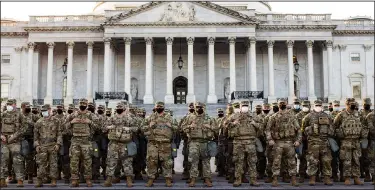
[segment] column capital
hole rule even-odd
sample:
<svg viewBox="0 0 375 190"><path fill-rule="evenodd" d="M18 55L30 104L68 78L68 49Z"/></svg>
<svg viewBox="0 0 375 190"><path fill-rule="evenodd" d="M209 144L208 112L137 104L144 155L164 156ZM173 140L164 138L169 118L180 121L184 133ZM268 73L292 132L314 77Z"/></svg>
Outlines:
<svg viewBox="0 0 375 190"><path fill-rule="evenodd" d="M146 45L152 45L153 41L153 38L151 37L146 37L144 38Z"/></svg>
<svg viewBox="0 0 375 190"><path fill-rule="evenodd" d="M215 43L215 37L209 37L208 36L207 41L209 45L214 45Z"/></svg>
<svg viewBox="0 0 375 190"><path fill-rule="evenodd" d="M236 42L236 37L228 37L229 44L235 44Z"/></svg>
<svg viewBox="0 0 375 190"><path fill-rule="evenodd" d="M254 37L250 37L249 40L250 45L251 44L255 44L256 42L256 38Z"/></svg>
<svg viewBox="0 0 375 190"><path fill-rule="evenodd" d="M87 41L86 43L88 47L89 48L93 48L94 42L92 41Z"/></svg>
<svg viewBox="0 0 375 190"><path fill-rule="evenodd" d="M23 49L23 47L15 47L14 50L18 53L20 53Z"/></svg>
<svg viewBox="0 0 375 190"><path fill-rule="evenodd" d="M305 43L307 47L308 48L312 48L314 43L314 41L310 40L306 41Z"/></svg>
<svg viewBox="0 0 375 190"><path fill-rule="evenodd" d="M368 45L364 44L363 47L365 52L370 51L372 47L372 45Z"/></svg>
<svg viewBox="0 0 375 190"><path fill-rule="evenodd" d="M174 40L174 38L172 37L167 37L165 38L167 45L172 45Z"/></svg>
<svg viewBox="0 0 375 190"><path fill-rule="evenodd" d="M333 46L333 41L331 40L327 40L325 43L327 48L332 48Z"/></svg>
<svg viewBox="0 0 375 190"><path fill-rule="evenodd" d="M123 37L125 44L126 45L130 45L132 40L132 38L130 37L125 37L124 39Z"/></svg>
<svg viewBox="0 0 375 190"><path fill-rule="evenodd" d="M294 45L294 41L292 40L288 40L287 39L286 44L288 48L292 48Z"/></svg>
<svg viewBox="0 0 375 190"><path fill-rule="evenodd" d="M335 51L337 50L335 49L340 49L340 45L332 45L332 50Z"/></svg>
<svg viewBox="0 0 375 190"><path fill-rule="evenodd" d="M268 39L267 44L269 48L273 48L275 41L273 40L269 40Z"/></svg>
<svg viewBox="0 0 375 190"><path fill-rule="evenodd" d="M73 48L75 44L74 41L67 41L66 43L68 46L68 48Z"/></svg>
<svg viewBox="0 0 375 190"><path fill-rule="evenodd" d="M34 49L36 46L37 45L33 42L28 42L27 47L30 49L34 50Z"/></svg>
<svg viewBox="0 0 375 190"><path fill-rule="evenodd" d="M341 44L342 45L338 45L338 46L340 50L341 52L342 50L342 52L346 50L347 45Z"/></svg>
<svg viewBox="0 0 375 190"><path fill-rule="evenodd" d="M49 49L50 48L54 48L55 44L54 42L46 42L46 43Z"/></svg>
<svg viewBox="0 0 375 190"><path fill-rule="evenodd" d="M186 38L187 42L188 45L193 45L194 43L195 38L193 37L188 37Z"/></svg>
<svg viewBox="0 0 375 190"><path fill-rule="evenodd" d="M107 43L110 44L112 40L113 39L106 37L105 37L104 39L103 37L103 41L106 45Z"/></svg>

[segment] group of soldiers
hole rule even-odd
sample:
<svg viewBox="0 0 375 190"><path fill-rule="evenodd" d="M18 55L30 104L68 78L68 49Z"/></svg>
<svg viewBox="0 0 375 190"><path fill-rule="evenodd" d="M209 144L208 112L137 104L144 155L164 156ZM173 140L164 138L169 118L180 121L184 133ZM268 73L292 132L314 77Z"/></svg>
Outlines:
<svg viewBox="0 0 375 190"><path fill-rule="evenodd" d="M335 182L341 181L350 186L350 178L354 177L354 184L361 185L360 177L365 177L365 181L375 181L370 177L375 175L375 122L374 111L370 110L371 100L367 98L363 100L363 109L359 111L357 101L348 97L345 109L340 110L340 101L335 101L330 105L328 112L324 111L322 101L318 100L312 105L307 101L294 100L294 106L288 106L285 99L280 99L277 103L257 105L254 112L249 111L249 101L235 102L227 105L227 110L217 109L218 117L210 117L206 112L206 104L198 102L188 104L188 113L178 122L173 117L173 112L165 108L164 102L156 102L152 113L146 117L145 109L138 109L124 100L117 104L114 112L109 108L89 102L85 99L80 99L78 110L71 104L66 111L62 105L57 105L54 111L49 103L39 107L33 107L27 102L23 102L18 112L15 99L8 99L6 109L1 114L1 158L0 187L7 187L6 178L17 183L17 187L22 187L24 178L31 184L36 175L35 187L42 187L44 183L50 183L54 188L58 179L62 177L66 183L71 183L71 187L78 187L81 182L92 188L92 183L99 183L99 178L102 174L105 180L103 186L108 187L124 178L128 187L132 187L134 180L141 179L147 170L147 179L146 187L151 187L160 174L165 178L165 185L170 188L173 184L174 163L181 140L183 142L183 180L187 180L190 187L194 187L199 177L207 187L212 187L210 159L214 156L219 177L225 177L235 188L246 182L253 186L259 186L258 180L266 177L265 182L278 187L278 177L294 186L304 182L305 178L310 178L309 184L313 185L323 177L325 185L332 185L331 176ZM297 171L297 158L300 163ZM248 173L250 180L245 177Z"/></svg>

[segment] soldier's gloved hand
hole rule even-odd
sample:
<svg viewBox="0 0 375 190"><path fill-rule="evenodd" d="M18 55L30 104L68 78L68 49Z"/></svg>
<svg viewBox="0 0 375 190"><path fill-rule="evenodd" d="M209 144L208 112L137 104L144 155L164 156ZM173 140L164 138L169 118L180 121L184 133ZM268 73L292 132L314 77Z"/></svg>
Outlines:
<svg viewBox="0 0 375 190"><path fill-rule="evenodd" d="M240 121L236 120L231 124L236 125L240 123L238 122Z"/></svg>
<svg viewBox="0 0 375 190"><path fill-rule="evenodd" d="M301 144L297 141L295 143L294 141L294 146L297 147Z"/></svg>
<svg viewBox="0 0 375 190"><path fill-rule="evenodd" d="M54 147L54 151L59 151L60 147L60 145L56 144Z"/></svg>
<svg viewBox="0 0 375 190"><path fill-rule="evenodd" d="M36 151L38 154L41 150L41 147L39 146L36 147Z"/></svg>
<svg viewBox="0 0 375 190"><path fill-rule="evenodd" d="M272 140L271 140L268 142L269 146L272 146L276 143Z"/></svg>
<svg viewBox="0 0 375 190"><path fill-rule="evenodd" d="M1 141L6 142L6 137L3 135L1 135Z"/></svg>

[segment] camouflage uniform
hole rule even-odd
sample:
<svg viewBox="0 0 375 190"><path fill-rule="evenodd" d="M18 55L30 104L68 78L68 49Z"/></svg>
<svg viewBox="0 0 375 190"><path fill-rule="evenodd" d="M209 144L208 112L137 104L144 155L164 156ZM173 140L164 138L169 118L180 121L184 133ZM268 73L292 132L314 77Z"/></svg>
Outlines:
<svg viewBox="0 0 375 190"><path fill-rule="evenodd" d="M77 187L78 185L77 181L79 178L79 162L82 158L82 164L84 168L84 176L88 187L92 187L91 176L92 178L92 157L93 151L92 144L91 140L95 130L99 130L96 124L98 123L98 119L96 115L86 110L88 102L87 99L80 99L79 103L80 107L79 111L68 116L66 126L68 132L72 135L70 151L70 155L71 163L70 161L71 177L71 187Z"/></svg>
<svg viewBox="0 0 375 190"><path fill-rule="evenodd" d="M66 116L64 115L63 111L63 107L62 105L58 105L57 104L56 109L57 114L53 116L54 118L59 120L60 124L60 125L64 125ZM62 171L66 168L63 168L63 161L64 155L61 155L59 150L58 155L58 175L57 180L60 180L61 178L61 171ZM65 176L66 172L64 172L64 179L70 179ZM62 150L63 148L63 142L62 144ZM68 173L67 175L69 175ZM62 129L63 131L63 128Z"/></svg>
<svg viewBox="0 0 375 190"><path fill-rule="evenodd" d="M41 112L49 112L49 116L40 118L35 125L34 132L34 144L37 150L36 159L38 166L38 170L36 187L41 187L43 178L49 175L52 182L51 186L56 186L56 180L58 176L58 158L59 150L63 143L62 138L62 120L58 120L56 116L52 116L51 109L49 104L45 104L42 108Z"/></svg>
<svg viewBox="0 0 375 190"><path fill-rule="evenodd" d="M227 173L227 179L229 183L233 183L234 182L234 178L235 166L233 160L233 138L229 136L228 129L229 119L232 114L234 114L234 109L239 109L240 106L238 102L235 102L235 103L228 105L227 110L227 114L225 118L224 117L222 127L224 130L224 136L225 136L227 140L226 149L226 153Z"/></svg>
<svg viewBox="0 0 375 190"><path fill-rule="evenodd" d="M189 140L189 154L188 159L191 164L190 173L190 180L189 187L195 187L195 181L199 174L198 166L199 162L199 159L202 159L202 171L203 177L205 181L206 186L212 187L211 178L210 156L207 153L207 145L208 141L213 140L217 127L214 120L204 113L204 109L205 105L199 102L195 102L195 114L190 116L185 120L183 125L186 127L182 128L187 135Z"/></svg>
<svg viewBox="0 0 375 190"><path fill-rule="evenodd" d="M332 160L331 164L332 168L332 175L334 182L338 182L340 181L344 182L343 171L343 165L339 158L339 151L335 152L331 151L332 156ZM334 109L330 114L332 122L339 113L340 101L335 100L334 102L333 100L333 107ZM334 138L338 144L339 148L340 146L340 139L335 136ZM341 180L339 180L338 175L339 169L340 171L340 176Z"/></svg>
<svg viewBox="0 0 375 190"><path fill-rule="evenodd" d="M190 177L189 172L190 168L190 164L188 160L188 154L189 156L188 147L188 138L185 132L183 131L184 125L182 125L187 118L192 115L196 113L193 112L195 111L194 107L194 103L189 103L189 111L180 121L178 127L178 129L183 140L183 148L182 153L184 157L183 160L183 171L182 175L183 175L182 179L185 180L189 179Z"/></svg>
<svg viewBox="0 0 375 190"><path fill-rule="evenodd" d="M133 157L128 155L127 146L128 143L132 142L132 136L134 132L138 131L139 128L134 117L129 114L129 113L124 111L124 104L118 103L116 107L117 115L111 118L107 121L103 130L104 132L108 132L108 139L110 140L108 149L107 162L108 162L106 172L107 178L105 184L103 185L107 187L112 186L112 178L115 174L115 170L119 161L124 169L125 174L127 178L127 186L132 188L133 165L132 167Z"/></svg>
<svg viewBox="0 0 375 190"><path fill-rule="evenodd" d="M107 163L108 147L109 141L108 136L108 132L102 131L102 135L103 135L101 140L102 140L100 144L100 148L103 154L102 153L101 163L102 173L104 177L105 180L106 178L106 173ZM104 123L111 118L112 110L112 108L102 108L105 109L105 115L102 116L102 122Z"/></svg>
<svg viewBox="0 0 375 190"><path fill-rule="evenodd" d="M146 165L147 149L147 140L144 135L140 132L138 133L139 137L139 152L137 153L137 157L139 154L140 165L142 172L143 173L145 174ZM145 119L146 112L144 108L140 108L138 113L139 121L139 127L142 127L143 123ZM141 175L140 177L142 177Z"/></svg>
<svg viewBox="0 0 375 190"><path fill-rule="evenodd" d="M362 155L360 159L360 172L362 177L364 173L365 178L364 180L365 182L369 182L371 181L371 177L369 172L369 168L370 162L368 155L368 149L366 148L362 148ZM367 109L362 109L359 111L360 119L363 125L365 126L367 125L366 120L367 115L371 112L370 105L371 107L371 100L370 98L366 98L364 99L363 100L363 106L364 108L367 107Z"/></svg>
<svg viewBox="0 0 375 190"><path fill-rule="evenodd" d="M164 112L164 102L159 102L159 101L155 103L156 113L152 113L145 121L143 125L142 130L144 134L148 139L147 148L147 174L149 179L146 185L148 187L152 186L157 173L158 160L160 160L162 163L163 174L166 179L166 185L171 188L172 184L172 167L171 142L173 137L173 133L177 130L172 124L172 119L170 115Z"/></svg>
<svg viewBox="0 0 375 190"><path fill-rule="evenodd" d="M331 163L332 158L331 153L330 146L328 142L328 137L332 137L334 133L331 120L329 115L322 111L317 113L315 110L303 118L301 130L307 137L308 144L307 161L308 164L307 173L310 177L309 185L315 185L316 177L317 171L318 173L319 163L322 165L322 174L324 175L325 179L324 183L327 185L332 185L330 178L332 174ZM322 107L322 101L316 100L314 103L316 107Z"/></svg>
<svg viewBox="0 0 375 190"><path fill-rule="evenodd" d="M69 104L68 106L68 110L67 115L63 116L65 117L63 119L62 116L57 115L56 117L64 120L62 124L63 130L62 128L63 149L62 162L61 160L62 166L62 170L64 177L65 183L68 184L69 184L70 181L69 180L71 176L70 169L70 162L69 151L71 143L71 134L67 133L67 131L65 128L66 119L68 115L74 112L74 108L75 108L74 104Z"/></svg>
<svg viewBox="0 0 375 190"><path fill-rule="evenodd" d="M279 99L279 105L280 111L276 113L273 117L271 117L267 125L266 134L267 139L270 146L274 145L273 150L274 157L272 169L273 177L273 181L272 186L278 186L277 178L280 174L280 167L282 158L284 155L287 163L289 175L293 178L291 182L293 186L298 186L296 179L296 175L297 171L296 167L295 152L294 146L298 146L301 142L302 138L300 128L296 117L290 111L286 110L286 99Z"/></svg>
<svg viewBox="0 0 375 190"><path fill-rule="evenodd" d="M368 145L370 163L369 170L370 174L371 173L373 179L373 185L375 185L375 111L373 110L372 112L367 115L366 120L367 127L369 131L369 147Z"/></svg>
<svg viewBox="0 0 375 190"><path fill-rule="evenodd" d="M224 119L224 111L222 108L218 108L220 109L217 109L218 117L216 120L216 122L219 128L218 140L218 153L215 159L215 160L217 163L218 176L221 177L222 175L223 177L226 172L225 167L226 169L225 151L226 153L225 149L226 139L224 135L222 126L222 122Z"/></svg>
<svg viewBox="0 0 375 190"><path fill-rule="evenodd" d="M272 172L273 156L273 152L272 150L273 146L269 146L268 142L267 140L266 150L267 164L266 168L267 178L265 181L265 183L271 183L272 181ZM273 113L269 113L264 119L264 124L263 128L266 129L267 126L270 118L277 112L273 111ZM278 110L278 106L277 103L272 103L272 108L273 110L277 108ZM266 136L266 132L264 132L265 137Z"/></svg>
<svg viewBox="0 0 375 190"><path fill-rule="evenodd" d="M343 175L345 179L345 185L350 185L350 177L353 176L355 184L364 184L359 180L360 174L360 166L359 159L361 155L361 149L360 140L368 138L368 130L365 128L363 128L358 111L355 110L355 102L354 98L347 98L346 102L347 108L346 110L340 112L336 117L334 121L334 125L337 129L337 135L341 140L340 155L340 159L343 163Z"/></svg>
<svg viewBox="0 0 375 190"><path fill-rule="evenodd" d="M6 111L2 113L0 118L2 127L1 128L1 136L2 140L1 149L1 160L0 183L0 187L6 187L7 185L4 178L8 177L8 170L9 166L10 158L12 158L12 164L19 187L23 187L24 171L24 158L21 154L21 141L23 137L27 130L28 125L27 121L24 117L20 112L16 110L15 106L16 106L16 99L9 99L7 102L7 106L12 106L14 110L10 111Z"/></svg>
<svg viewBox="0 0 375 190"><path fill-rule="evenodd" d="M261 152L256 152L257 156L257 169L258 175L257 175L259 179L263 179L264 177L265 172L267 163L265 152L265 151ZM262 126L264 123L264 119L266 116L266 114L262 113L262 107L261 105L257 105L256 108L256 116L254 116L260 119L261 121ZM262 147L266 147L266 139L263 130L258 130L258 134L257 135L262 144ZM266 106L268 106L269 107L268 103Z"/></svg>
<svg viewBox="0 0 375 190"><path fill-rule="evenodd" d="M247 112L236 113L232 115L229 119L228 129L230 137L233 137L233 143L234 147L233 154L233 160L235 164L235 176L236 180L233 184L233 186L237 187L241 185L242 180L241 178L244 173L245 163L245 157L247 153L247 159L246 161L248 165L250 178L250 185L259 186L256 180L257 176L256 163L257 165L257 154L255 141L260 130L262 131L262 123L256 123L250 114L246 111ZM242 110L245 106L248 110L249 102L247 101L242 101L240 105Z"/></svg>

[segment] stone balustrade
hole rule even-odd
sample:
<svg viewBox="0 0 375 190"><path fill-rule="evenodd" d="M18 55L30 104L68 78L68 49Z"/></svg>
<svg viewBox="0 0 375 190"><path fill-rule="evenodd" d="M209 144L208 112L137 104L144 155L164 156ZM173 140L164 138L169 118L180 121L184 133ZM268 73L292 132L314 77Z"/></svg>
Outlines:
<svg viewBox="0 0 375 190"><path fill-rule="evenodd" d="M69 22L101 22L105 20L105 19L104 15L64 15L62 16L30 16L29 22L30 24L45 23L50 23Z"/></svg>
<svg viewBox="0 0 375 190"><path fill-rule="evenodd" d="M331 14L256 14L256 18L262 21L330 21L331 19Z"/></svg>

